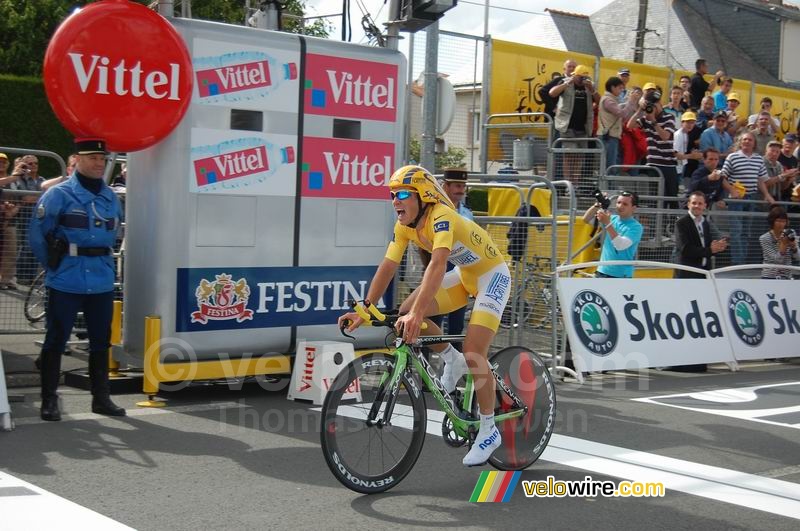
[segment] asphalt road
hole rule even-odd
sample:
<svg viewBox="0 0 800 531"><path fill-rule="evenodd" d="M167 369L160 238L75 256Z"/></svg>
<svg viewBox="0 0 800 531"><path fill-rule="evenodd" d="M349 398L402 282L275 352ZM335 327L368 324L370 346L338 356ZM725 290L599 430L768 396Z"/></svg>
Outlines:
<svg viewBox="0 0 800 531"><path fill-rule="evenodd" d="M110 529L119 524L142 530L189 529L375 528L598 529L798 529L800 506L800 362L780 364L749 364L734 374L720 367L702 375L652 371L597 375L582 385L558 384L558 423L544 457L522 473L521 480L559 480L662 481L667 489L664 498L528 498L518 484L509 503L472 503L468 501L483 469L466 469L459 463L465 450L446 447L440 438L429 435L416 467L398 486L383 495L363 496L345 489L329 472L319 447L319 414L311 404L286 401L286 388L266 390L254 384L239 390L218 386L195 386L170 394L167 409L136 409L140 394L115 397L132 415L118 420L90 414L88 392L61 387L66 417L60 424L39 421L36 388L13 389L26 400L12 404L16 430L0 434L0 529L35 529L54 523L82 529Z"/></svg>

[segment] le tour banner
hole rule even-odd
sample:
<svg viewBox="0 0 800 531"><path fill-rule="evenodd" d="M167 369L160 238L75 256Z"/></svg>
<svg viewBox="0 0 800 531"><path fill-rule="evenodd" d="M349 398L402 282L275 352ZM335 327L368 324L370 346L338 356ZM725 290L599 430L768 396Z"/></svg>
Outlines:
<svg viewBox="0 0 800 531"><path fill-rule="evenodd" d="M572 352L578 369L584 371L644 368L782 357L796 354L800 333L797 314L800 307L800 282L747 279L722 279L718 281L691 279L558 279L558 291Z"/></svg>

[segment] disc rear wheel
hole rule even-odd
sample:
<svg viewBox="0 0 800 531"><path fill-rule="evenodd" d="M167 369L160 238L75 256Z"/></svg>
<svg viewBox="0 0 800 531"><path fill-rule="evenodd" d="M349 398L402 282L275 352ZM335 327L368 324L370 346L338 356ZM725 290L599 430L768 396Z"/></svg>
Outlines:
<svg viewBox="0 0 800 531"><path fill-rule="evenodd" d="M535 462L546 448L554 428L556 407L555 385L545 364L539 356L524 347L509 347L497 352L489 360L504 383L529 408L525 415L500 422L497 425L502 437L502 445L492 455L489 460L491 465L501 470L520 470L526 468ZM497 383L495 411L496 415L506 413L518 407Z"/></svg>

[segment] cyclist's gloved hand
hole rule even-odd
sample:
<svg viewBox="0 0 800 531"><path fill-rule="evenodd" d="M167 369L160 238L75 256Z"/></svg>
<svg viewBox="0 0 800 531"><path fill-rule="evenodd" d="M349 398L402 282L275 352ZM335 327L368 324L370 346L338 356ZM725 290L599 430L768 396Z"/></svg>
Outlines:
<svg viewBox="0 0 800 531"><path fill-rule="evenodd" d="M398 335L402 335L404 342L411 343L415 341L419 335L420 330L423 322L423 317L411 312L399 318L395 325Z"/></svg>
<svg viewBox="0 0 800 531"><path fill-rule="evenodd" d="M338 325L340 329L345 329L349 332L351 332L358 328L364 321L356 312L350 312L343 315L338 318Z"/></svg>

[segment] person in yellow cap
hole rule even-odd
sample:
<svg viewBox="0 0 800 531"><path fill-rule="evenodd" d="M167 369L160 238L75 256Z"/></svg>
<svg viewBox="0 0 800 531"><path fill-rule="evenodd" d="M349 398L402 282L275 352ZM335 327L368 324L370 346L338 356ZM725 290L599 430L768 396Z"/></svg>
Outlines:
<svg viewBox="0 0 800 531"><path fill-rule="evenodd" d="M726 112L728 115L728 131L731 136L735 138L740 131L743 122L736 113L736 111L740 104L740 98L737 92L730 92L727 96L727 108Z"/></svg>
<svg viewBox="0 0 800 531"><path fill-rule="evenodd" d="M697 117L695 113L691 111L687 111L681 115L681 127L675 132L673 143L677 161L677 168L678 176L682 178L684 189L688 189L692 174L699 167L699 162L702 158L702 153L699 149L699 144L701 133L696 126Z"/></svg>
<svg viewBox="0 0 800 531"><path fill-rule="evenodd" d="M554 123L555 128L562 138L587 138L592 135L594 116L593 103L599 102L600 96L595 89L591 78L592 74L591 70L585 65L578 65L575 69L572 76L564 78L560 84L552 88L549 93L551 97L558 99ZM582 166L582 155L568 155L564 157L563 172L565 177L571 180L576 180ZM578 141L574 142L567 141L561 145L566 148L582 148L587 147L585 142Z"/></svg>

